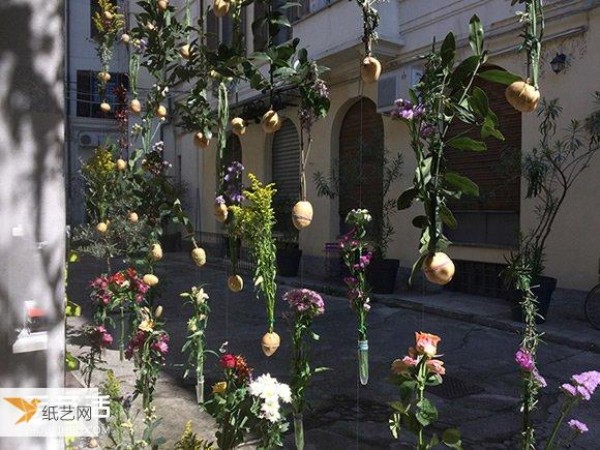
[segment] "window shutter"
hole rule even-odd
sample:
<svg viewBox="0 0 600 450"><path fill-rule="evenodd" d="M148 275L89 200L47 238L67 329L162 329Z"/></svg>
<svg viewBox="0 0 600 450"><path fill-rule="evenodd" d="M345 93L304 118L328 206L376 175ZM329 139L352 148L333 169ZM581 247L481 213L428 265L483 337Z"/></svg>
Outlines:
<svg viewBox="0 0 600 450"><path fill-rule="evenodd" d="M509 105L504 96L505 86L477 78L475 85L481 88L487 94L491 110L498 116L500 130L505 137L505 141L490 138L486 139L487 151L479 153L447 149L446 156L448 168L470 178L480 187L480 198L465 196L461 199L450 203L450 207L454 212L459 222L457 230L448 230L448 235L454 242L510 246L516 244L518 237L520 198L521 120L521 114ZM467 127L464 123L452 123L447 137L466 132ZM479 132L471 131L465 135L476 139L480 138Z"/></svg>
<svg viewBox="0 0 600 450"><path fill-rule="evenodd" d="M276 132L273 139L272 152L272 180L276 185L277 192L274 201L275 206L277 223L275 229L279 231L284 231L291 222L291 210L293 206L300 198L300 147L299 136L295 126L292 121L286 120L280 130Z"/></svg>

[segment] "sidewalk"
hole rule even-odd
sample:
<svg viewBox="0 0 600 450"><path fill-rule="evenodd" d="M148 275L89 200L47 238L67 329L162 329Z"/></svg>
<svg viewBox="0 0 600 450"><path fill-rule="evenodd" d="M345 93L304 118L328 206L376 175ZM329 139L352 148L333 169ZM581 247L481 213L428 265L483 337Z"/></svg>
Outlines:
<svg viewBox="0 0 600 450"><path fill-rule="evenodd" d="M440 411L440 427L457 426L461 428L466 449L510 449L518 447L519 421L518 405L519 393L518 370L512 359L520 338L516 332L523 326L510 320L510 307L504 300L478 297L443 291L423 295L407 292L374 296L374 305L369 316L370 378L368 386L358 386L356 371L356 330L354 314L344 297L344 287L339 283L306 278L279 278L276 328L282 339L282 346L272 358L265 358L258 343L265 330L264 304L254 296L250 274L243 274L246 287L241 294L232 294L226 287L226 271L213 265L197 268L191 262L187 253L168 253L157 268L164 290L160 302L164 307L171 350L157 388L156 413L164 419L157 433L168 439L165 449L172 448L188 419L193 419L195 431L207 439L213 440L214 422L207 414L199 411L194 398L193 379L182 379L187 357L179 351L185 340L189 309L183 307L179 294L194 285L204 285L209 294L212 311L207 331L208 348L217 349L227 340L229 352L244 354L258 375L268 372L284 382L289 382L290 346L281 294L291 287L313 288L325 296L326 314L315 321L315 331L322 337L312 350L313 365L330 367L332 371L316 376L308 392L312 409L305 414L306 450L323 449L332 450L353 448L371 450L415 448L407 445L406 436L399 441L393 440L387 426L390 410L387 403L398 396L397 389L387 382L391 361L402 356L414 339L414 331L422 330L442 335L441 348L448 372L442 389L431 394ZM557 387L571 374L587 370L598 370L600 331L593 329L583 318L583 293L558 290L554 298L546 324L540 326L546 342L540 350L540 369L550 385L540 400L539 416L540 436L545 433L559 410ZM88 282L103 270L99 264L88 261L69 266L69 293L71 300L81 304L89 318ZM600 433L592 424L600 422L599 398L582 406L577 417L591 425L590 430L573 449L595 449ZM130 361L119 362L117 351L107 351L108 366L117 370L125 392L132 389L135 379ZM222 371L213 357L206 366L206 396L210 396L210 386L221 379ZM293 449L293 435L287 434L284 449ZM95 382L99 383L104 375L99 371ZM77 351L79 347L71 345L69 350Z"/></svg>
<svg viewBox="0 0 600 450"><path fill-rule="evenodd" d="M414 291L399 291L388 295L372 294L373 301L387 306L431 314L506 331L519 332L524 328L523 324L512 320L509 301L502 299L479 296L443 290L433 293L418 293ZM595 329L585 318L584 303L587 292L557 288L553 295L547 319L539 328L544 334L543 340L583 350L600 353L600 330ZM342 282L330 282L304 277L303 282L297 277L291 278L279 277L278 282L282 285L300 287L300 286L343 297L346 292Z"/></svg>

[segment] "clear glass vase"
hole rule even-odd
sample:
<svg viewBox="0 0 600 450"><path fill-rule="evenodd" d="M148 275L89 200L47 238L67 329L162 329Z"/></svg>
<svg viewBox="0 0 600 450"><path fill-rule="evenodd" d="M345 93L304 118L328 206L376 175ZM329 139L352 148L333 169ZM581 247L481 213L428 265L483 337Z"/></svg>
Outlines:
<svg viewBox="0 0 600 450"><path fill-rule="evenodd" d="M368 340L359 340L358 343L358 353L359 375L360 381L362 385L367 385L368 381L369 373L368 346Z"/></svg>
<svg viewBox="0 0 600 450"><path fill-rule="evenodd" d="M196 386L196 393L197 403L199 404L203 404L204 402L204 377L202 377L198 379Z"/></svg>
<svg viewBox="0 0 600 450"><path fill-rule="evenodd" d="M304 450L304 441L303 418L303 413L299 413L293 415L294 424L295 444L297 450Z"/></svg>

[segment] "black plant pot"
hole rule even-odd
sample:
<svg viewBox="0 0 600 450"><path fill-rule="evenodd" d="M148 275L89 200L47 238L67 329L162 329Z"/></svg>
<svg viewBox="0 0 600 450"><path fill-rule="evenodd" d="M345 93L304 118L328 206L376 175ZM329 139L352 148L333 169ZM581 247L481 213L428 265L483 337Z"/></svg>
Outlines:
<svg viewBox="0 0 600 450"><path fill-rule="evenodd" d="M276 261L279 275L287 277L293 277L297 276L301 258L302 254L302 250L295 248L287 248L283 249L277 249L276 256Z"/></svg>
<svg viewBox="0 0 600 450"><path fill-rule="evenodd" d="M552 295L557 285L557 278L542 276L540 279L532 283L532 292L537 297L538 303L538 311L541 316L536 319L536 324L543 324L547 318ZM520 302L522 297L522 293L515 289L511 289L508 293L509 300L511 301L511 307L512 319L515 321L522 322L524 321Z"/></svg>
<svg viewBox="0 0 600 450"><path fill-rule="evenodd" d="M395 259L373 259L367 269L367 281L369 284L373 293L380 294L390 294L394 291L399 265L399 260Z"/></svg>

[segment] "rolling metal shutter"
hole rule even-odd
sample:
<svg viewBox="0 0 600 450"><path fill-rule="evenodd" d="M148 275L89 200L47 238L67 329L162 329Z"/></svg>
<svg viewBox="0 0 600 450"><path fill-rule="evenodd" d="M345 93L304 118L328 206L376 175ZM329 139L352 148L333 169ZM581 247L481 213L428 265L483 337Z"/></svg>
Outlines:
<svg viewBox="0 0 600 450"><path fill-rule="evenodd" d="M295 126L292 121L286 120L280 130L276 132L273 139L272 152L272 180L276 185L277 192L274 199L274 203L277 223L275 229L279 231L284 231L288 229L291 224L291 210L293 206L300 198L300 147L299 136Z"/></svg>

